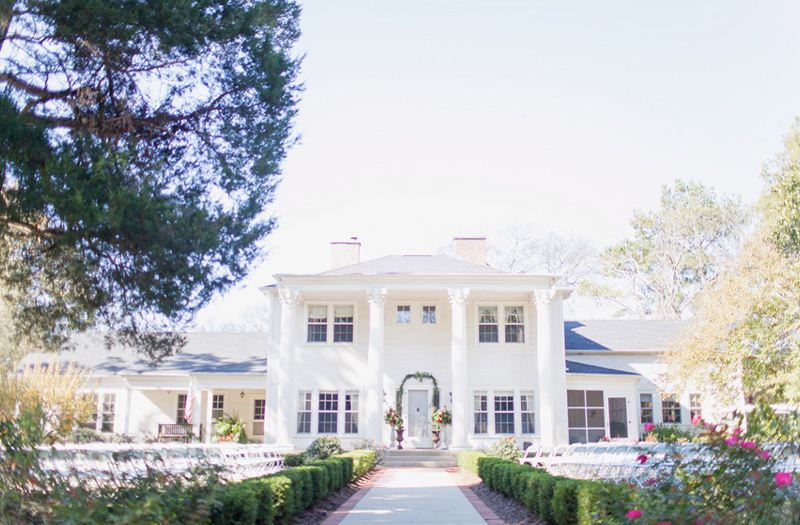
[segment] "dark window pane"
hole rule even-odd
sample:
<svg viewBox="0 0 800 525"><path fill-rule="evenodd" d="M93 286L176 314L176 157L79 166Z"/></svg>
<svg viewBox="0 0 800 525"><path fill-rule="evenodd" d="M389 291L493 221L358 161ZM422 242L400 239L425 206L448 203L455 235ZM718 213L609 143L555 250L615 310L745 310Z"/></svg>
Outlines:
<svg viewBox="0 0 800 525"><path fill-rule="evenodd" d="M522 434L535 434L534 419L534 414L530 413L522 413Z"/></svg>
<svg viewBox="0 0 800 525"><path fill-rule="evenodd" d="M514 434L514 417L513 413L495 413L495 432L498 434Z"/></svg>
<svg viewBox="0 0 800 525"><path fill-rule="evenodd" d="M486 434L488 431L488 415L485 413L474 413L475 419L475 423L474 434Z"/></svg>
<svg viewBox="0 0 800 525"><path fill-rule="evenodd" d="M343 325L334 325L334 342L353 342L353 325L341 324Z"/></svg>
<svg viewBox="0 0 800 525"><path fill-rule="evenodd" d="M580 390L568 390L568 407L581 407L586 406L585 403L584 391Z"/></svg>
<svg viewBox="0 0 800 525"><path fill-rule="evenodd" d="M586 430L580 429L569 429L569 444L578 443L587 443L587 435Z"/></svg>
<svg viewBox="0 0 800 525"><path fill-rule="evenodd" d="M345 413L345 434L358 434L358 417L357 413Z"/></svg>
<svg viewBox="0 0 800 525"><path fill-rule="evenodd" d="M488 342L499 342L498 335L499 337L498 329L497 325L479 325L479 342L485 343Z"/></svg>
<svg viewBox="0 0 800 525"><path fill-rule="evenodd" d="M600 408L587 408L587 427L594 428L604 428L605 424L604 409Z"/></svg>
<svg viewBox="0 0 800 525"><path fill-rule="evenodd" d="M505 343L524 343L524 327L521 325L505 325Z"/></svg>
<svg viewBox="0 0 800 525"><path fill-rule="evenodd" d="M311 419L311 414L307 412L298 413L298 422L297 433L301 434L304 433L310 433Z"/></svg>
<svg viewBox="0 0 800 525"><path fill-rule="evenodd" d="M308 327L308 342L326 342L327 338L327 325L311 325L311 323Z"/></svg>
<svg viewBox="0 0 800 525"><path fill-rule="evenodd" d="M585 409L581 408L577 409L573 408L568 410L568 425L570 428L575 427L586 427L586 418Z"/></svg>
<svg viewBox="0 0 800 525"><path fill-rule="evenodd" d="M603 396L603 391L586 391L586 398L587 402L586 406L591 407L604 407Z"/></svg>
<svg viewBox="0 0 800 525"><path fill-rule="evenodd" d="M608 398L609 408L609 416L610 438L628 438L627 425L627 419L626 398Z"/></svg>
<svg viewBox="0 0 800 525"><path fill-rule="evenodd" d="M318 433L329 434L335 434L337 431L337 414L335 413L319 412Z"/></svg>
<svg viewBox="0 0 800 525"><path fill-rule="evenodd" d="M602 429L588 429L588 442L595 443L601 441L605 436L605 431Z"/></svg>

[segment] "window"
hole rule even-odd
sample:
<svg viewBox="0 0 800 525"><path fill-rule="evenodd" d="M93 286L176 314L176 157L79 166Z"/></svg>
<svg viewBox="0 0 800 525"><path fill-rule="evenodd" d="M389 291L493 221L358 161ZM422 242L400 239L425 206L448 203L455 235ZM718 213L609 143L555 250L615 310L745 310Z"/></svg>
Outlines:
<svg viewBox="0 0 800 525"><path fill-rule="evenodd" d="M224 413L224 395L220 394L214 394L212 400L212 418L214 419L221 418Z"/></svg>
<svg viewBox="0 0 800 525"><path fill-rule="evenodd" d="M599 442L605 435L605 415L603 391L568 390L568 427L570 444L577 443Z"/></svg>
<svg viewBox="0 0 800 525"><path fill-rule="evenodd" d="M396 324L408 324L411 322L411 318L410 305L398 305L396 315Z"/></svg>
<svg viewBox="0 0 800 525"><path fill-rule="evenodd" d="M114 432L114 421L115 415L116 393L105 393L102 397L101 416L102 420L100 426L100 432Z"/></svg>
<svg viewBox="0 0 800 525"><path fill-rule="evenodd" d="M524 343L524 324L523 307L519 306L514 306L510 307L505 307L505 343Z"/></svg>
<svg viewBox="0 0 800 525"><path fill-rule="evenodd" d="M264 434L265 403L265 399L254 399L253 431L253 435L263 436Z"/></svg>
<svg viewBox="0 0 800 525"><path fill-rule="evenodd" d="M92 394L91 400L87 394L85 397L86 402L90 402L95 408L95 412L91 414L88 420L84 422L79 423L79 428L86 428L94 430L98 429L97 428L98 416L98 410L99 396L96 394Z"/></svg>
<svg viewBox="0 0 800 525"><path fill-rule="evenodd" d="M497 306L481 306L479 309L479 342L483 343L492 342L498 342L498 329Z"/></svg>
<svg viewBox="0 0 800 525"><path fill-rule="evenodd" d="M681 424L681 408L678 400L678 396L674 394L662 394L662 421L665 423L670 423Z"/></svg>
<svg viewBox="0 0 800 525"><path fill-rule="evenodd" d="M692 393L689 395L690 409L690 417L692 420L696 416L702 417L702 408L701 395L697 393Z"/></svg>
<svg viewBox="0 0 800 525"><path fill-rule="evenodd" d="M347 391L345 395L345 434L358 434L358 391Z"/></svg>
<svg viewBox="0 0 800 525"><path fill-rule="evenodd" d="M474 392L474 434L488 434L488 405L486 392Z"/></svg>
<svg viewBox="0 0 800 525"><path fill-rule="evenodd" d="M333 434L337 433L338 400L338 392L319 392L319 410L318 433L323 434Z"/></svg>
<svg viewBox="0 0 800 525"><path fill-rule="evenodd" d="M533 392L527 391L523 391L520 395L520 403L522 430L522 434L535 434L534 413L534 401Z"/></svg>
<svg viewBox="0 0 800 525"><path fill-rule="evenodd" d="M179 394L178 397L177 409L176 422L178 424L188 424L188 423L185 417L185 408L187 396L186 394Z"/></svg>
<svg viewBox="0 0 800 525"><path fill-rule="evenodd" d="M322 306L310 305L308 308L308 333L307 342L327 342L327 306Z"/></svg>
<svg viewBox="0 0 800 525"><path fill-rule="evenodd" d="M436 324L436 306L423 306L423 324Z"/></svg>
<svg viewBox="0 0 800 525"><path fill-rule="evenodd" d="M649 393L641 393L640 396L640 422L644 424L645 423L653 423L653 394Z"/></svg>
<svg viewBox="0 0 800 525"><path fill-rule="evenodd" d="M300 391L299 395L297 423L297 434L307 434L311 432L311 421L312 399L312 391Z"/></svg>
<svg viewBox="0 0 800 525"><path fill-rule="evenodd" d="M334 306L334 342L353 342L354 310L354 306Z"/></svg>
<svg viewBox="0 0 800 525"><path fill-rule="evenodd" d="M513 392L497 392L494 396L495 426L495 434L514 434L514 397Z"/></svg>

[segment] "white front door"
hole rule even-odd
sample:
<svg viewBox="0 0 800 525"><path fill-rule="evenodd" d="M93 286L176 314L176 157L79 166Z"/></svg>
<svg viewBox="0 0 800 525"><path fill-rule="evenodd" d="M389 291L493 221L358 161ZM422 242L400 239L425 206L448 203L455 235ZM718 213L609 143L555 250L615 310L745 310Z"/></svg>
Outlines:
<svg viewBox="0 0 800 525"><path fill-rule="evenodd" d="M408 443L415 448L431 448L431 416L429 413L428 390L409 390L408 395Z"/></svg>

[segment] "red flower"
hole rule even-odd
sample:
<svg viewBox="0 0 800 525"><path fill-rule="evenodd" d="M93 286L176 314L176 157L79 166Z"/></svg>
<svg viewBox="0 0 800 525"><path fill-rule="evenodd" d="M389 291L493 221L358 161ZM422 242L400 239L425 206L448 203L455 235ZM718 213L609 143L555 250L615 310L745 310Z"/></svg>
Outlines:
<svg viewBox="0 0 800 525"><path fill-rule="evenodd" d="M637 457L637 461L641 464L643 464L647 461L648 457L647 455L642 454Z"/></svg>
<svg viewBox="0 0 800 525"><path fill-rule="evenodd" d="M644 425L644 429L647 433L648 432L652 431L655 427L656 426L652 423L647 423Z"/></svg>
<svg viewBox="0 0 800 525"><path fill-rule="evenodd" d="M793 480L793 476L792 472L786 472L782 473L775 473L775 483L779 486L787 486L791 484Z"/></svg>
<svg viewBox="0 0 800 525"><path fill-rule="evenodd" d="M626 517L630 519L638 518L642 515L642 511L637 509L632 509L627 512Z"/></svg>

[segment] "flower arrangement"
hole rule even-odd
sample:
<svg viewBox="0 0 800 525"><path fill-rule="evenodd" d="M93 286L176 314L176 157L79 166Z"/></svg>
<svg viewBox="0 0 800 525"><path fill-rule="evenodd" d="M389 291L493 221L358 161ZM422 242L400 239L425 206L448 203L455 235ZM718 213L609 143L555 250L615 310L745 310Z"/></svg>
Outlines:
<svg viewBox="0 0 800 525"><path fill-rule="evenodd" d="M402 429L403 427L402 419L400 415L391 405L385 413L384 420L391 427L395 429Z"/></svg>
<svg viewBox="0 0 800 525"><path fill-rule="evenodd" d="M434 431L440 430L444 426L452 424L452 413L448 407L444 406L436 410L435 410L432 416L432 426Z"/></svg>

